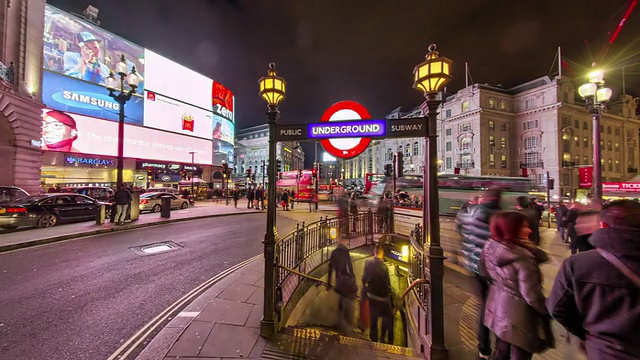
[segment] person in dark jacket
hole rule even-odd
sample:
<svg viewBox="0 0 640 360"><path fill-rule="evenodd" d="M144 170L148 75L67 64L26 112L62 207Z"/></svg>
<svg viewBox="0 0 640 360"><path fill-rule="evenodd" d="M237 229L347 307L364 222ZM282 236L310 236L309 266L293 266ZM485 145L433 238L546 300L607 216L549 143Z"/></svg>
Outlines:
<svg viewBox="0 0 640 360"><path fill-rule="evenodd" d="M382 341L381 342L393 345L394 341L393 320L393 293L390 282L390 277L387 266L384 263L384 249L378 245L374 251L375 258L366 262L362 280L363 285L362 294L362 298L369 300L370 322L370 339L374 342ZM381 319L380 338L378 335L378 320Z"/></svg>
<svg viewBox="0 0 640 360"><path fill-rule="evenodd" d="M240 197L240 192L237 188L233 190L233 194L232 194L234 202L234 205L236 209L238 205L238 201Z"/></svg>
<svg viewBox="0 0 640 360"><path fill-rule="evenodd" d="M539 227L540 221L537 209L533 208L536 204L531 202L526 196L521 196L517 198L517 208L522 212L528 217L528 221L529 227L531 231L529 235L529 240L535 244L536 246L540 244L540 236Z"/></svg>
<svg viewBox="0 0 640 360"><path fill-rule="evenodd" d="M128 207L131 201L131 194L126 187L127 186L123 183L119 185L119 186L114 195L114 198L116 206L116 212L114 220L117 225L123 225L126 217Z"/></svg>
<svg viewBox="0 0 640 360"><path fill-rule="evenodd" d="M570 240L570 247L572 255L582 251L592 250L593 248L589 241L590 236L595 229L593 226L591 228L580 225L589 218L593 218L590 220L595 224L596 219L593 219L597 212L595 209L588 209L582 205L576 204L567 212L567 221L568 225L567 233Z"/></svg>
<svg viewBox="0 0 640 360"><path fill-rule="evenodd" d="M548 261L548 255L529 240L530 229L529 224L531 217L521 211L504 211L495 215L491 222L491 238L484 247L480 269L481 275L491 279L484 315L484 323L496 336L497 342L493 360L530 360L534 354L541 352L554 345L553 335L551 331L550 320L542 290L542 277L539 264Z"/></svg>
<svg viewBox="0 0 640 360"><path fill-rule="evenodd" d="M249 187L249 188L247 192L247 208L250 209L254 207L254 200L255 192L253 188Z"/></svg>
<svg viewBox="0 0 640 360"><path fill-rule="evenodd" d="M567 236L566 231L567 223L566 218L569 210L562 201L560 202L556 209L555 215L556 217L557 231L560 233L562 242L565 243L567 242Z"/></svg>
<svg viewBox="0 0 640 360"><path fill-rule="evenodd" d="M329 261L328 280L329 287L335 284L334 288L339 295L338 310L339 308L337 328L344 334L348 336L352 328L353 320L353 301L357 294L357 285L355 279L352 262L347 244L349 239L342 237L336 248L331 254ZM335 272L335 282L332 282L333 275Z"/></svg>
<svg viewBox="0 0 640 360"><path fill-rule="evenodd" d="M480 298L481 306L481 316L478 333L478 348L480 357L487 359L491 356L491 347L490 332L488 328L483 325L484 309L484 305L488 291L488 284L485 278L479 276L479 265L484 246L490 237L490 233L489 224L492 216L500 210L501 191L498 189L490 189L484 191L478 200L479 204L471 207L468 212L458 216L462 238L461 252L463 259L463 263L464 267L473 273L477 281L477 286L476 295Z"/></svg>
<svg viewBox="0 0 640 360"><path fill-rule="evenodd" d="M590 240L597 250L581 252L564 260L555 280L547 305L552 316L570 332L584 341L585 348L588 359L603 359L626 360L637 359L640 355L640 284L634 283L633 276L640 276L640 203L630 200L618 200L605 205L600 214L601 228L593 233ZM625 267L625 272L617 267ZM606 259L612 256L613 261ZM615 265L618 260L621 264Z"/></svg>

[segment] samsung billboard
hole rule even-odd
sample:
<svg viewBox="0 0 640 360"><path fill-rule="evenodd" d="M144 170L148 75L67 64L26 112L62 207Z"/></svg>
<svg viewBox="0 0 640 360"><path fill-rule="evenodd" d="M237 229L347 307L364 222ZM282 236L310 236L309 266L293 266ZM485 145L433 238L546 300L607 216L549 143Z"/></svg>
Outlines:
<svg viewBox="0 0 640 360"><path fill-rule="evenodd" d="M74 146L83 148L79 152L100 155L111 155L109 144L113 141L97 140L92 143L87 135L103 132L108 135L119 118L119 104L112 99L104 84L110 70L115 68L120 56L124 55L130 70L134 67L143 78L132 99L125 104L125 120L127 132L131 137L125 147L125 156L146 159L169 160L160 154L175 157L181 157L179 149L187 148L186 144L192 142L197 150L209 150L208 159L201 159L200 164L219 163L233 158L235 98L229 89L207 77L174 62L150 50L132 43L54 7L46 4L45 11L43 80L42 99L48 111L58 110L74 118L78 129ZM54 147L43 144L43 149L60 151ZM162 149L158 154L144 149ZM174 161L190 161L190 157L186 159L170 159ZM149 146L135 147L146 142ZM112 124L102 122L107 119Z"/></svg>

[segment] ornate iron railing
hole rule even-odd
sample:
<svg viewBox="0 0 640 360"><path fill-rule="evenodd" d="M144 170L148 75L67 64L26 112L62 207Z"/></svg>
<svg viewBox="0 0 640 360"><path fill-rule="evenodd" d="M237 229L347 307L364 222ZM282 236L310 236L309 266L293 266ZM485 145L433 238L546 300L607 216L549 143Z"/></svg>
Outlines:
<svg viewBox="0 0 640 360"><path fill-rule="evenodd" d="M427 347L431 345L431 313L430 294L431 290L430 285L430 273L428 265L428 255L422 245L423 235L421 225L416 225L409 235L410 242L408 258L408 266L409 264L408 276L409 282L412 286L411 291L413 298L408 298L407 301L412 301L418 306L407 306L410 310L412 326L416 329L420 342Z"/></svg>
<svg viewBox="0 0 640 360"><path fill-rule="evenodd" d="M276 301L282 306L286 305L296 287L305 279L294 272L307 274L329 259L332 248L342 238L348 239L348 248L354 248L373 244L374 234L385 234L390 228L390 218L385 215L379 215L370 210L342 217L325 218L313 223L308 224L302 223L297 225L295 230L282 238L276 243L275 253L276 279ZM296 272L289 271L291 269Z"/></svg>

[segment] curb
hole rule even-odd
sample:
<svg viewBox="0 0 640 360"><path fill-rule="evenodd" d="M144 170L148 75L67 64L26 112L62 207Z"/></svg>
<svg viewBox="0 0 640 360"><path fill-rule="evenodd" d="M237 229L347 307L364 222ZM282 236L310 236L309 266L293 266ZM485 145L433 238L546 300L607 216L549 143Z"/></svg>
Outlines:
<svg viewBox="0 0 640 360"><path fill-rule="evenodd" d="M72 239L85 237L89 236L129 230L142 228L151 226L169 224L169 223L180 222L210 218L231 216L249 214L257 214L261 212L239 212L237 213L215 214L201 215L185 218L169 219L146 223L137 224L133 222L127 225L119 227L115 227L92 230L69 234L61 235L33 240L29 240L24 242L5 245L0 245L0 253L26 248Z"/></svg>

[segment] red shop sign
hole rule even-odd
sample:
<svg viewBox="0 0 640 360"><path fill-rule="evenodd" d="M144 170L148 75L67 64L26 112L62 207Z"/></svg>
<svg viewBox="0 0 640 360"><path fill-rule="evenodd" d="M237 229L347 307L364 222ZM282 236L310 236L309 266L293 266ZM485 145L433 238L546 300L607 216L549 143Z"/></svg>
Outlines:
<svg viewBox="0 0 640 360"><path fill-rule="evenodd" d="M582 188L589 188L592 186L593 174L593 169L592 165L587 167L583 167L579 168L579 187Z"/></svg>

